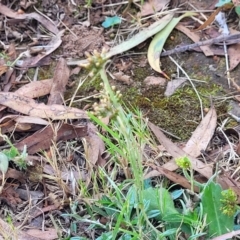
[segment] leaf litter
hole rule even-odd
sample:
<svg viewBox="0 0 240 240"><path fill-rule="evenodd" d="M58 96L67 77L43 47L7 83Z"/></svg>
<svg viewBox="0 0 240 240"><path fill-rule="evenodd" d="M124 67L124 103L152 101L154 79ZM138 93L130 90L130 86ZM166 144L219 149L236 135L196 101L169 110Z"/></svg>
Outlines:
<svg viewBox="0 0 240 240"><path fill-rule="evenodd" d="M104 155L106 150L104 142L100 137L96 126L89 122L87 112L77 106L71 107L66 104L64 95L69 83L74 77L70 75L71 70L68 66L86 63L86 59L77 60L73 57L83 57L85 51L101 50L103 46L107 49L106 56L108 58L121 54L137 46L149 38L155 35L154 39L150 45L149 56L149 62L153 69L167 77L160 66L160 59L154 56L161 54L165 42L174 28L183 32L196 43L200 40L200 34L190 30L181 23L174 27L185 15L175 18L170 12L154 23L150 21L148 28L140 28L139 32L117 44L111 42L109 36L114 27L108 33L96 30L92 27L76 26L68 15L68 20L55 19L54 21L30 5L24 8L28 13L17 11L15 6L0 4L0 11L14 30L14 23L19 24L19 29L23 27L33 32L38 39L33 45L29 43L21 48L21 37L25 40L29 36L29 32L25 35L19 31L12 31L6 28L6 38L1 38L1 43L6 54L1 57L0 76L4 80L0 100L1 106L0 110L1 144L6 143L6 133L14 143L14 147L20 152L27 150L26 160L29 164L25 174L11 163L6 169L5 180L16 180L16 185L10 181L6 182L0 194L0 201L9 202L9 206L16 211L17 206L26 202L34 206L39 200L31 199L36 193L35 198L42 199L46 198L45 205L39 204L40 211L33 208L29 217L29 222L38 221L38 226L30 230L12 230L0 217L0 227L4 229L5 236L16 236L16 239L59 239L55 228L48 227L43 231L36 228L41 227L43 219L41 215L67 208L69 204L68 197L75 199L80 190L75 181L84 181L87 187L91 187L92 176L99 167L112 169ZM207 179L211 178L215 169L215 162L211 160L213 141L216 134L215 130L217 126L217 115L213 105L199 124L189 140L180 147L165 136L157 126L149 121L148 126L161 144L162 149L171 156L170 160L160 166L155 162L145 164L150 169L145 175L146 179L162 176L190 190L191 186L187 179L175 171L178 167L173 159L183 156L188 156L191 161L194 170ZM57 62L52 77L39 80L38 71L34 72L38 81L32 81L25 85L20 81L21 87L16 87L16 83L24 76L29 69L36 68L48 65L52 61ZM171 1L146 1L141 8L141 15L145 16L153 14L165 9ZM236 179L229 172L225 169L219 176L218 181L224 189L232 188L240 197L239 185ZM124 69L117 66L117 78L130 87L135 80L127 70L131 67ZM239 63L237 48L239 44L229 46L230 71L234 69ZM148 75L144 84L154 87L165 83L165 78L156 77ZM200 46L200 51L204 52L206 56L223 55L222 49L215 50L210 46ZM30 199L27 191L20 186L30 180L32 180L30 187ZM164 94L168 96L174 93L177 86L169 85L171 90ZM12 37L16 43L10 45L6 39ZM202 161L203 154L207 154L209 163ZM38 183L43 185L44 189L34 190ZM22 227L26 224L25 219L21 215ZM201 27L203 31L210 21ZM35 20L39 29L35 29ZM194 189L195 193L199 191L198 187ZM228 149L233 149L228 142ZM124 20L118 23L124 25ZM73 10L75 5L70 3ZM0 174L0 179L5 179ZM156 48L160 41L160 47ZM77 73L82 70L78 68ZM64 203L59 200L64 199Z"/></svg>

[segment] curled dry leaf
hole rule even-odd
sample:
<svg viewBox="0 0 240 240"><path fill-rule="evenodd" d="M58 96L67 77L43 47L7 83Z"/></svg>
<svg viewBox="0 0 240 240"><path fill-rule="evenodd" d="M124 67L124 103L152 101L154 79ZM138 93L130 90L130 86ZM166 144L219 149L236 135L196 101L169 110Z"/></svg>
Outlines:
<svg viewBox="0 0 240 240"><path fill-rule="evenodd" d="M208 26L214 21L216 16L222 9L222 7L220 7L216 9L209 17L201 26L196 29L192 30L194 31L198 31L202 30Z"/></svg>
<svg viewBox="0 0 240 240"><path fill-rule="evenodd" d="M16 19L34 19L38 21L40 23L50 31L55 34L57 34L59 31L55 24L48 19L41 15L37 13L21 14L12 10L6 6L2 4L0 4L0 13L8 17Z"/></svg>
<svg viewBox="0 0 240 240"><path fill-rule="evenodd" d="M88 117L85 111L75 108L68 107L60 105L53 105L49 106L42 103L38 104L33 99L25 97L15 93L7 92L9 93L0 92L0 104L1 104L21 113L29 116L43 118L55 120L74 119L79 119L83 118L87 119Z"/></svg>
<svg viewBox="0 0 240 240"><path fill-rule="evenodd" d="M70 75L70 71L68 67L67 66L66 61L62 58L60 58L57 65L55 70L54 73L52 86L49 98L48 99L48 105L57 104L62 104L64 99L63 93L64 94L67 83Z"/></svg>
<svg viewBox="0 0 240 240"><path fill-rule="evenodd" d="M103 166L105 165L105 161L102 157L102 155L105 150L105 146L103 141L98 134L98 131L96 127L91 123L89 123L88 126L88 135L85 137L87 144L85 151L86 158L92 165L96 165L97 164L101 166Z"/></svg>

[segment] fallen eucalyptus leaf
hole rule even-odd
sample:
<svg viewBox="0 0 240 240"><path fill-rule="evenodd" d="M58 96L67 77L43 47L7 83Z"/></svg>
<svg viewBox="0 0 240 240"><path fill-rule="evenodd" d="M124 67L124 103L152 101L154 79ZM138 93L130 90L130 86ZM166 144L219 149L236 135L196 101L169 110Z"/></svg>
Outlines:
<svg viewBox="0 0 240 240"><path fill-rule="evenodd" d="M188 12L184 14L177 18L173 18L161 31L156 34L151 42L149 47L148 50L148 60L151 67L156 71L162 74L167 78L170 78L161 70L160 65L160 55L162 51L164 45L169 35L172 31L174 28L182 18L194 15L196 13Z"/></svg>
<svg viewBox="0 0 240 240"><path fill-rule="evenodd" d="M56 104L50 105L49 106L42 103L36 103L33 99L26 97L20 95L15 93L9 92L0 92L0 104L1 104L8 107L13 109L23 114L25 114L33 117L37 117L55 120L66 119L79 119L83 118L86 119L88 118L86 112L82 110L76 108L68 107Z"/></svg>
<svg viewBox="0 0 240 240"><path fill-rule="evenodd" d="M8 17L15 19L22 19L20 20L27 19L34 19L38 21L40 23L50 31L55 34L57 34L59 31L56 24L52 21L51 21L47 18L46 17L35 12L31 13L26 13L20 14L16 11L11 10L11 9L6 6L2 4L0 4L0 13Z"/></svg>

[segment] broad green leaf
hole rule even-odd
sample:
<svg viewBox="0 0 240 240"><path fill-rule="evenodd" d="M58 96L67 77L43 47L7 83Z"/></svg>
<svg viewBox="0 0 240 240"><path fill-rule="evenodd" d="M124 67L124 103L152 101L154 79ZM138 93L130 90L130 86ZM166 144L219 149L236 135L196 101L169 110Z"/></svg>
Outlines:
<svg viewBox="0 0 240 240"><path fill-rule="evenodd" d="M221 209L222 205L222 204L220 200L222 199L222 195L221 193L222 189L220 185L213 182L211 182L204 188L202 198L203 213L206 214L207 218L207 222L209 229L208 234L209 232L209 237L218 236L228 232L231 232L233 230L234 222L233 217L225 214L224 215Z"/></svg>
<svg viewBox="0 0 240 240"><path fill-rule="evenodd" d="M115 17L106 17L105 21L102 23L102 25L104 28L108 28L121 23L121 18L117 16L113 16Z"/></svg>
<svg viewBox="0 0 240 240"><path fill-rule="evenodd" d="M162 51L164 45L169 35L172 31L174 28L182 18L194 15L196 13L188 12L184 14L177 18L173 18L167 25L165 28L156 34L151 42L149 47L148 50L148 61L151 67L156 71L162 74L167 78L168 78L165 73L164 74L160 68L160 55Z"/></svg>
<svg viewBox="0 0 240 240"><path fill-rule="evenodd" d="M128 40L114 47L107 53L106 52L106 57L109 58L113 56L124 52L129 50L143 42L147 39L154 35L158 32L162 30L171 20L173 18L173 14L171 13L154 23L147 28L142 30L137 34Z"/></svg>
<svg viewBox="0 0 240 240"><path fill-rule="evenodd" d="M143 198L145 201L149 201L149 206L147 210L147 212L149 212L155 210L159 210L161 216L155 217L160 220L161 218L170 214L176 214L178 213L176 209L175 208L174 203L168 191L164 188L148 188L144 190L143 191Z"/></svg>
<svg viewBox="0 0 240 240"><path fill-rule="evenodd" d="M7 172L9 163L9 159L8 158L4 153L0 152L0 171L5 174Z"/></svg>

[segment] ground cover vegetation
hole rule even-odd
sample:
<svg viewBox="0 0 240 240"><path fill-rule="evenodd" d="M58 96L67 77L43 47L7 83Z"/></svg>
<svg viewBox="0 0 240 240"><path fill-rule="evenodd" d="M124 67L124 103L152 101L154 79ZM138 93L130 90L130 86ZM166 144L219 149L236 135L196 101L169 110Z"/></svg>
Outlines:
<svg viewBox="0 0 240 240"><path fill-rule="evenodd" d="M240 116L239 99L239 64L240 58L239 1L162 1L93 1L78 0L60 1L6 1L0 3L1 22L0 71L1 82L0 101L0 148L0 239L60 239L64 240L151 239L237 239L240 234L239 223L239 169L239 120Z"/></svg>

